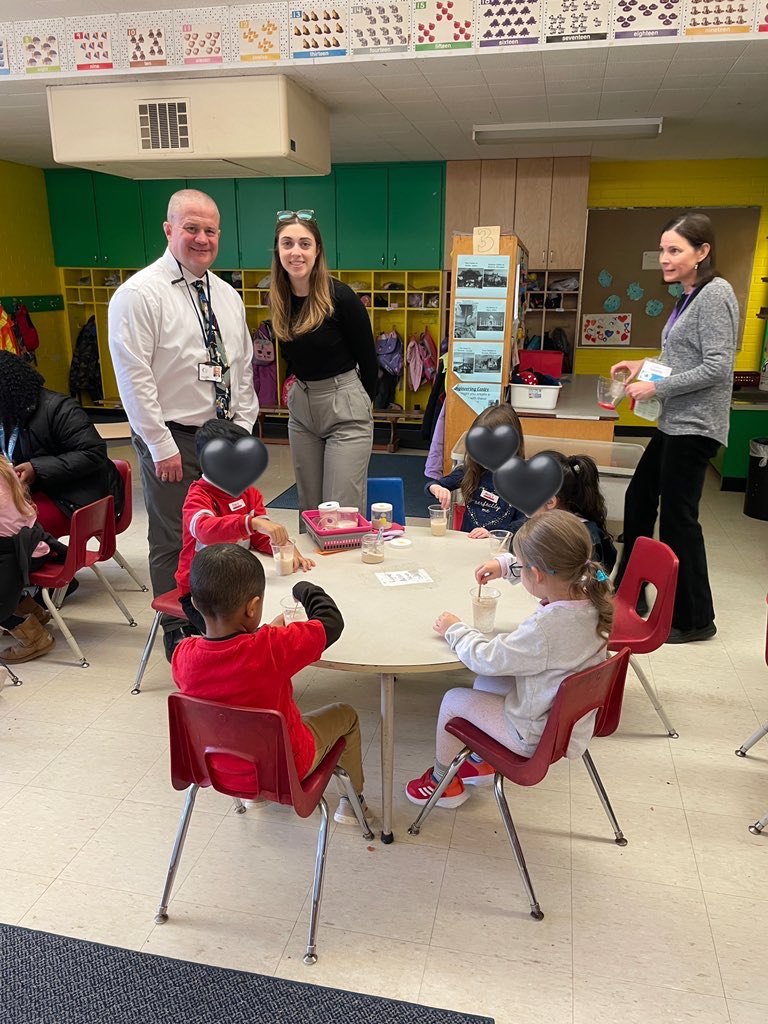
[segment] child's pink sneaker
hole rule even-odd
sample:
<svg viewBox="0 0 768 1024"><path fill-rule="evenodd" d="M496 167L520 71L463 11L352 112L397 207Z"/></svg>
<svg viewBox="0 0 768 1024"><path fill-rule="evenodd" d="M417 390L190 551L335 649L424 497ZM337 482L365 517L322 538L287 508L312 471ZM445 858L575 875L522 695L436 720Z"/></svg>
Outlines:
<svg viewBox="0 0 768 1024"><path fill-rule="evenodd" d="M458 771L457 776L462 781L464 785L483 786L493 784L494 780L495 772L491 765L484 761L478 763L471 758L467 758Z"/></svg>
<svg viewBox="0 0 768 1024"><path fill-rule="evenodd" d="M428 768L420 778L413 780L406 785L405 792L409 801L418 805L424 805L428 802L438 785L433 776L432 769ZM468 794L465 790L463 784L458 777L454 778L437 802L437 806L450 809L458 807L468 799Z"/></svg>

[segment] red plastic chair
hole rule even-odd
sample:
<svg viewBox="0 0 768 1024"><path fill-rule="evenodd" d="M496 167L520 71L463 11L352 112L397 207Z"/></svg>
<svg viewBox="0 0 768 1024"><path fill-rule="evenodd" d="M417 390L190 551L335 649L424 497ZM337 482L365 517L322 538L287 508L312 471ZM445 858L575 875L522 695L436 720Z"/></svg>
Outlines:
<svg viewBox="0 0 768 1024"><path fill-rule="evenodd" d="M348 774L337 763L345 747L345 740L341 737L304 781L298 778L284 715L276 711L229 706L172 692L168 699L172 785L176 790L188 789L171 856L163 892L154 923L161 924L168 920L168 906L199 787L208 787L236 799L238 814L246 811L240 800L260 796L270 802L293 806L297 815L307 819L319 806L321 819L317 848L308 941L304 962L309 965L317 962L316 940L328 841L328 808L323 793L333 774L342 780L366 841L374 838ZM234 790L218 779L210 756L223 754L238 757L253 768L257 782L255 789L247 791Z"/></svg>
<svg viewBox="0 0 768 1024"><path fill-rule="evenodd" d="M90 568L132 627L137 625L130 612L96 564L111 558L115 550L114 502L111 495L75 511L71 519L67 555L64 563L49 563L29 576L30 585L40 587L45 604L81 666L90 667L76 641L63 619L51 592L66 589L77 572L84 568ZM88 550L87 545L92 538L99 539L98 550Z"/></svg>
<svg viewBox="0 0 768 1024"><path fill-rule="evenodd" d="M445 777L408 831L417 836L425 819L471 752L481 755L495 770L494 789L497 805L529 899L532 917L540 921L544 915L536 898L525 860L504 793L504 778L520 786L535 786L546 776L550 766L565 757L574 725L589 712L599 710L593 736L609 736L618 728L630 650L624 649L613 657L580 673L569 676L561 683L539 743L533 756L526 758L511 751L465 719L453 718L446 725L446 730L467 744L451 764ZM627 845L589 751L585 751L582 758L614 831L616 844L623 847Z"/></svg>
<svg viewBox="0 0 768 1024"><path fill-rule="evenodd" d="M115 520L115 531L117 537L126 531L132 522L132 472L130 463L124 460L112 460L122 480L124 491L124 500L122 512ZM148 592L147 587L132 567L116 548L113 557L116 562L132 577L142 592Z"/></svg>
<svg viewBox="0 0 768 1024"><path fill-rule="evenodd" d="M735 751L736 755L742 757L746 757L747 751L761 739L768 734L768 722L759 729ZM760 835L768 824L768 813L766 815L753 824L749 826L749 831L755 835ZM768 665L768 618L766 624L766 634L765 657L766 665ZM768 604L768 595L766 595L766 601Z"/></svg>
<svg viewBox="0 0 768 1024"><path fill-rule="evenodd" d="M635 542L624 575L614 598L614 621L608 647L612 651L628 647L632 653L630 663L671 738L678 738L678 734L661 704L652 684L643 671L635 655L653 653L666 642L671 628L678 574L678 558L667 545L648 537L639 537ZM651 583L658 592L655 601L647 620L638 615L635 608L644 583Z"/></svg>
<svg viewBox="0 0 768 1024"><path fill-rule="evenodd" d="M141 685L146 668L155 643L158 631L163 614L178 619L186 620L186 616L179 602L179 594L178 588L157 596L152 600L151 605L155 613L140 662L135 682L131 691L133 695L141 693Z"/></svg>

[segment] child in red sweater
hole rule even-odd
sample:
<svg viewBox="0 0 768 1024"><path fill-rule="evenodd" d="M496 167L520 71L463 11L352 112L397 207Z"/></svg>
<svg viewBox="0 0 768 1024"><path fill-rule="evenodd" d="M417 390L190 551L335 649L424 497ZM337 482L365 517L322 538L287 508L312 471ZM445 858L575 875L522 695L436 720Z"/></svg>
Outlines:
<svg viewBox="0 0 768 1024"><path fill-rule="evenodd" d="M190 568L195 553L210 544L231 542L267 554L272 554L271 544L286 544L290 539L286 528L268 519L262 494L256 487L251 486L241 495L234 497L202 476L191 484L183 505L182 547L175 579L180 595L180 603L188 620L199 633L205 632L202 617L191 601L189 580ZM205 445L213 439L223 439L235 444L240 440L251 436L245 429L230 420L212 419L203 424L196 432L195 442L198 461ZM303 556L294 548L294 572L300 568L305 571L316 565L312 560Z"/></svg>
<svg viewBox="0 0 768 1024"><path fill-rule="evenodd" d="M292 676L321 657L323 651L338 639L345 625L335 602L319 587L301 579L291 593L304 607L309 621L286 624L281 614L269 624L260 626L265 585L264 571L260 561L235 544L216 544L195 554L190 573L192 599L204 618L205 635L186 638L177 646L172 659L173 680L184 694L230 705L280 711L285 716L298 776L307 777L341 736L347 743L338 763L347 773L364 809L360 726L357 714L349 704L335 703L302 715L293 698ZM258 784L252 768L233 756L219 755L215 766L221 779L235 791L258 793ZM359 823L350 798L342 795L333 820L345 824Z"/></svg>

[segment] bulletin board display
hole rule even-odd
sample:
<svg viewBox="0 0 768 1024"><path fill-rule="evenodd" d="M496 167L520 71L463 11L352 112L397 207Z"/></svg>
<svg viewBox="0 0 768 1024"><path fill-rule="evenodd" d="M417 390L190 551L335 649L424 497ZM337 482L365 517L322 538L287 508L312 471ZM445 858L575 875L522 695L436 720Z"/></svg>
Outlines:
<svg viewBox="0 0 768 1024"><path fill-rule="evenodd" d="M631 209L590 209L588 216L585 262L582 283L581 321L577 340L581 348L602 347L616 347L649 349L660 346L661 332L680 292L679 286L665 284L658 263L658 248L661 231L665 224L682 211L678 208L635 208ZM737 344L741 345L761 209L755 207L701 208L713 222L716 241L716 263L719 271L733 287L739 304L740 321ZM621 317L629 317L631 326L628 339L613 335L606 339L604 330L595 330L594 319L604 326L610 322L627 323Z"/></svg>

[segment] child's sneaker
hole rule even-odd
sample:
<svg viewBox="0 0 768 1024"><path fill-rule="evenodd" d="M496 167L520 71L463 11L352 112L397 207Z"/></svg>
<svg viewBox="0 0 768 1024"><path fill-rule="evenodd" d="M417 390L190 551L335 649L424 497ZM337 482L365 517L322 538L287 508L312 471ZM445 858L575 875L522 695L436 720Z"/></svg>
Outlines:
<svg viewBox="0 0 768 1024"><path fill-rule="evenodd" d="M334 821L339 824L350 825L359 827L359 823L351 803L347 796L341 796L336 810L334 814ZM366 802L364 797L361 797L361 805L367 821L372 831L376 831L380 826L380 824Z"/></svg>
<svg viewBox="0 0 768 1024"><path fill-rule="evenodd" d="M495 771L491 765L484 761L477 762L470 757L462 764L457 774L458 778L462 781L464 785L484 786L493 784L495 775Z"/></svg>
<svg viewBox="0 0 768 1024"><path fill-rule="evenodd" d="M425 805L439 785L433 777L432 769L428 768L422 776L408 783L405 789L406 796L410 802L419 805ZM449 785L437 802L437 806L445 808L457 808L469 798L462 782L458 777L454 777Z"/></svg>

